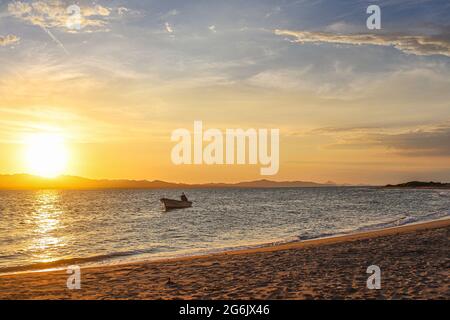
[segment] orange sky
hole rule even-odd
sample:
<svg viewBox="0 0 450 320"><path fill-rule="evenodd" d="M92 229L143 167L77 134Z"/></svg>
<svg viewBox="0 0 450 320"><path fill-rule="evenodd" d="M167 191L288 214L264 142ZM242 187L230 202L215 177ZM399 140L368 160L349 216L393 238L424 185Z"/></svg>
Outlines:
<svg viewBox="0 0 450 320"><path fill-rule="evenodd" d="M403 43L402 37L393 41L388 34L407 34L413 22L400 20L396 25L387 23L383 32L359 45L354 33L366 33L364 7L342 19L323 15L302 4L275 8L259 3L239 9L253 13L233 23L218 14L213 3L210 8L179 7L176 1L165 7L149 9L130 0L126 11L106 3L93 8L90 2L80 2L85 13L84 28L76 32L67 29L64 23L64 1L56 2L46 9L50 16L36 7L30 11L6 3L0 6L0 75L0 174L30 172L24 153L26 136L50 132L63 137L69 153L66 174L95 178L157 179L178 182L230 182L268 178L274 180L309 180L323 182L384 184L415 180L450 180L450 66L448 41L443 37L424 36L419 23L412 36L422 41ZM203 121L205 128L280 129L280 170L276 176L262 177L259 166L219 165L215 166L173 165L169 156L174 143L170 141L172 131L178 128L192 129L194 119ZM345 10L330 3L319 12ZM447 21L437 7L433 21ZM440 50L420 45L432 40ZM421 17L419 9L417 19L423 22L430 17ZM231 13L237 8L223 4ZM344 35L337 40L332 35L337 33ZM42 30L45 26L53 37ZM300 36L308 41L298 41Z"/></svg>

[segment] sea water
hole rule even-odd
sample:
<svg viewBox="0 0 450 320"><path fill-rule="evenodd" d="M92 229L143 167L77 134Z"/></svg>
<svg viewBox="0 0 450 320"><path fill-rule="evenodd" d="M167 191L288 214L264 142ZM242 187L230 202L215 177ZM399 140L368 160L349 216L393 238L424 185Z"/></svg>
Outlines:
<svg viewBox="0 0 450 320"><path fill-rule="evenodd" d="M159 201L160 197L178 198L182 190L123 190L67 191L50 190L36 191L0 191L0 273L36 269L62 267L73 264L109 264L148 259L157 259L199 254L285 242L310 239L400 225L450 216L450 190L420 190L365 187L328 187L322 188L234 189L207 189L183 190L193 202L193 208L164 212Z"/></svg>

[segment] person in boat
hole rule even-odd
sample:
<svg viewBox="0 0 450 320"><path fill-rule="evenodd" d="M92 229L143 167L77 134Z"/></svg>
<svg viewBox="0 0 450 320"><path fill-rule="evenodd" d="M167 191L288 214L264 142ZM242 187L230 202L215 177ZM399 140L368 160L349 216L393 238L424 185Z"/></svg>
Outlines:
<svg viewBox="0 0 450 320"><path fill-rule="evenodd" d="M183 192L181 196L181 201L186 201L187 203L188 199L184 192Z"/></svg>

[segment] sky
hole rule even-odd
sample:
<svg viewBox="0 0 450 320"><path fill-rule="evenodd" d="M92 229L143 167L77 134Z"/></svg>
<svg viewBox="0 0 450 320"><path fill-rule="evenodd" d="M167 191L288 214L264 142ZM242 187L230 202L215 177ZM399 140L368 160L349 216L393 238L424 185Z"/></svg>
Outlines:
<svg viewBox="0 0 450 320"><path fill-rule="evenodd" d="M70 153L66 174L95 178L155 179L178 182L230 182L268 178L272 180L303 180L323 182L374 184L395 183L413 180L450 181L450 5L447 0L326 1L316 0L279 1L250 0L234 1L169 1L0 1L0 174L24 173L28 169L23 157L25 135L43 132L56 132L63 136ZM201 120L206 128L280 128L280 169L276 176L260 177L260 165L174 165L171 161L171 133L178 128L192 129L194 120ZM373 4L381 7L381 30L369 30L366 25L368 6ZM80 31L68 24L67 8L75 3L81 8Z"/></svg>

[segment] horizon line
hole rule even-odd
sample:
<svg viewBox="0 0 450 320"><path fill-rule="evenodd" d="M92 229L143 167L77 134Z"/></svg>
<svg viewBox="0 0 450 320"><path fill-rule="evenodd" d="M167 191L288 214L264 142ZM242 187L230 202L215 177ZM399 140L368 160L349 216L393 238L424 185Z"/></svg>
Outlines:
<svg viewBox="0 0 450 320"><path fill-rule="evenodd" d="M0 173L0 177L8 177L12 178L20 176L36 179L49 183L53 182L57 183L66 178L80 179L92 182L104 182L111 183L118 182L141 183L161 183L182 186L186 186L190 187L195 186L221 185L226 186L230 186L249 183L265 183L284 184L282 183L291 184L299 183L321 186L381 186L381 184L359 183L339 183L332 181L320 182L305 180L273 180L265 178L259 179L241 180L233 182L211 182L213 181L196 183L190 182L177 182L155 179L141 178L143 179L121 178L90 178L82 176L72 175L68 174L55 177L48 177L30 174L28 173L10 173L4 174Z"/></svg>

